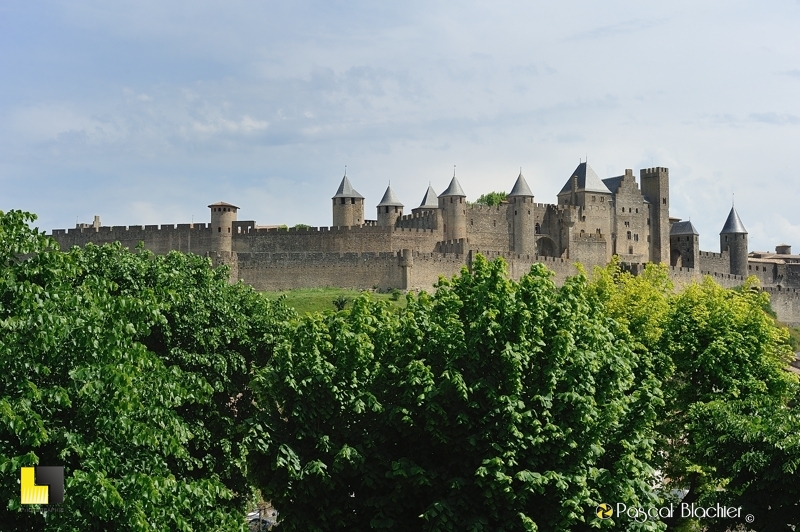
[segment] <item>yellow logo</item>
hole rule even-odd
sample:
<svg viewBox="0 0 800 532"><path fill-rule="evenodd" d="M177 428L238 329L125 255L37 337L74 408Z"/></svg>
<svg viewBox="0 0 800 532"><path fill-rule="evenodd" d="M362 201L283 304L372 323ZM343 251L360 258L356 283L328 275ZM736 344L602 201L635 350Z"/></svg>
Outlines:
<svg viewBox="0 0 800 532"><path fill-rule="evenodd" d="M596 514L599 518L604 519L611 518L613 514L613 510L611 506L606 503L602 503L596 507Z"/></svg>
<svg viewBox="0 0 800 532"><path fill-rule="evenodd" d="M35 467L25 467L21 468L21 504L54 504L63 502L64 494L64 475L62 466L37 466Z"/></svg>

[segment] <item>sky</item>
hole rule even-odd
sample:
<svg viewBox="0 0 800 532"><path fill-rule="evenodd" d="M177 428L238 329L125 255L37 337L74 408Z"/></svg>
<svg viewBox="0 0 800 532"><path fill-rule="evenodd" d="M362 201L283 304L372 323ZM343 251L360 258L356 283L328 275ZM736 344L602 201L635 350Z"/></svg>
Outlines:
<svg viewBox="0 0 800 532"><path fill-rule="evenodd" d="M784 242L800 253L800 175L794 166L800 147L800 1L674 1L460 2L416 1L193 1L2 0L0 16L0 208L34 211L40 230L72 227L100 214L103 226L209 222L208 204L222 200L240 206L239 219L274 224L326 226L331 224L331 200L346 168L353 186L366 198L366 217L375 218L375 208L389 182L408 211L420 202L429 183L441 194L455 170L469 201L490 190L509 191L521 169L540 203L556 203L556 194L582 159L603 178L658 165L670 169L671 216L691 220L699 231L702 250L719 251L718 235L733 201L749 234L750 250L769 250Z"/></svg>

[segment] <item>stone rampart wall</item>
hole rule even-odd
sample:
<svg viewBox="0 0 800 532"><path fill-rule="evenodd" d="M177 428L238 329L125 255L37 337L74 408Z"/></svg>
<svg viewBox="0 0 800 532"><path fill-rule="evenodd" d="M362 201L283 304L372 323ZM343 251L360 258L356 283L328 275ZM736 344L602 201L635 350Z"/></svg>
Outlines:
<svg viewBox="0 0 800 532"><path fill-rule="evenodd" d="M433 250L439 234L433 230L412 228L408 229L373 225L360 227L326 227L299 229L257 229L244 233L234 233L233 238L233 250L242 253L271 253L304 252L310 251L326 253L376 253L399 250L405 248L420 248Z"/></svg>
<svg viewBox="0 0 800 532"><path fill-rule="evenodd" d="M722 272L730 272L730 256L728 252L718 253L699 251L696 261L695 268L705 271Z"/></svg>
<svg viewBox="0 0 800 532"><path fill-rule="evenodd" d="M437 211L423 210L418 212L403 216L398 219L395 226L399 228L416 229L439 229L439 217Z"/></svg>
<svg viewBox="0 0 800 532"><path fill-rule="evenodd" d="M399 253L301 253L239 253L238 270L238 278L258 290L269 291L319 287L338 287L358 289L369 289L376 287L381 289L402 288L405 283Z"/></svg>
<svg viewBox="0 0 800 532"><path fill-rule="evenodd" d="M469 205L466 211L466 218L467 236L471 246L483 249L508 250L512 247L511 242L512 229L509 222L508 211L509 205L503 204L499 206Z"/></svg>
<svg viewBox="0 0 800 532"><path fill-rule="evenodd" d="M580 262L590 270L593 266L598 265L602 266L608 263L610 258L607 241L601 236L593 234L577 234L570 242L569 258L573 261Z"/></svg>
<svg viewBox="0 0 800 532"><path fill-rule="evenodd" d="M800 325L800 289L791 289L772 287L764 287L763 290L770 294L771 306L776 313L779 320L788 325L796 327Z"/></svg>
<svg viewBox="0 0 800 532"><path fill-rule="evenodd" d="M170 251L174 250L186 253L204 254L213 250L211 228L205 224L177 224L179 225L115 226L107 226L99 227L97 231L93 227L71 229L67 230L59 229L53 230L52 236L59 244L62 250L66 250L74 246L82 247L89 243L100 245L119 241L124 246L132 250L142 241L145 248L158 254L166 254Z"/></svg>

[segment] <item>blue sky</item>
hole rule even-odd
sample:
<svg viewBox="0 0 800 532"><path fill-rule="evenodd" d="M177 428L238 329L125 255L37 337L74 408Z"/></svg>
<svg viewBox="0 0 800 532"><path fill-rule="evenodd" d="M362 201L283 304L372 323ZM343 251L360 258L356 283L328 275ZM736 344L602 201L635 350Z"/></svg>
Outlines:
<svg viewBox="0 0 800 532"><path fill-rule="evenodd" d="M692 220L701 234L701 248L718 251L718 236L735 192L736 206L750 234L751 249L767 250L784 241L800 249L797 155L800 147L800 2L687 1L525 2L250 2L73 0L66 2L5 0L0 6L0 210L18 208L37 212L41 229L72 227L99 214L105 226L208 221L207 204L222 200L241 206L240 217L266 224L330 225L330 203L346 164L353 186L366 197L369 218L389 181L408 210L419 203L429 182L441 193L457 165L459 180L471 200L490 190L509 190L521 166L538 202L554 203L557 192L584 156L602 178L654 165L670 167L673 216Z"/></svg>

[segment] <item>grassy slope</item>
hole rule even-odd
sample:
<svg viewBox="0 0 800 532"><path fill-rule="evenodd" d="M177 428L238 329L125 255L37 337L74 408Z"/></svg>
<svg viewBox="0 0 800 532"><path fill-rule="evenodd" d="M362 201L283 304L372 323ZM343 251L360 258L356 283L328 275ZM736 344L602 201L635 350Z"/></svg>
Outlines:
<svg viewBox="0 0 800 532"><path fill-rule="evenodd" d="M263 292L264 295L271 299L277 298L282 295L286 296L286 304L302 314L308 312L323 311L327 310L334 311L333 300L340 296L352 300L359 296L361 292L354 290L338 288L313 288L311 289L302 289L286 291L272 292ZM370 292L370 297L375 300L385 300L394 306L402 309L405 305L405 295L401 296L398 301L393 301L391 294L378 293Z"/></svg>

